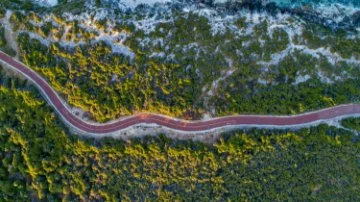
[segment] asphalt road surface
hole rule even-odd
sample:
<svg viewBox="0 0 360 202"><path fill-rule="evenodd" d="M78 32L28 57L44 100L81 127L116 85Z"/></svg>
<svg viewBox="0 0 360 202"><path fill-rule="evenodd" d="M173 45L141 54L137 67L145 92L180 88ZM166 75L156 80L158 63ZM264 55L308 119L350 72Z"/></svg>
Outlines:
<svg viewBox="0 0 360 202"><path fill-rule="evenodd" d="M2 52L0 52L0 60L7 64L12 68L21 73L35 84L39 88L46 99L54 108L65 122L73 128L92 134L105 134L115 132L137 124L146 123L156 124L170 128L175 130L191 132L199 132L227 126L245 125L278 126L292 126L311 123L316 121L333 119L344 116L356 115L360 115L360 104L354 104L342 105L317 111L291 116L274 116L270 115L266 116L262 115L243 115L222 117L201 121L189 121L173 119L173 118L160 115L143 113L125 118L116 122L100 124L94 124L83 121L70 112L68 108L63 103L56 92L52 88L41 76L28 67Z"/></svg>

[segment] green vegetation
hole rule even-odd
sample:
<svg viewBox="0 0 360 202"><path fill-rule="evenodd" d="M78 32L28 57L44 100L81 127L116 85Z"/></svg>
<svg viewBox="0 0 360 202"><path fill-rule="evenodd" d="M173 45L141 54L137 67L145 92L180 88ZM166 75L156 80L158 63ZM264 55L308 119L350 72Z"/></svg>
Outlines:
<svg viewBox="0 0 360 202"><path fill-rule="evenodd" d="M97 120L102 121L110 120L122 115L128 115L136 111L145 110L167 114L173 114L180 116L190 110L192 105L196 106L194 102L194 93L200 90L195 88L196 79L194 71L186 71L178 65L174 64L160 64L155 60L142 61L144 65L131 65L129 58L122 55L112 54L111 49L106 43L100 42L92 46L87 45L79 46L73 51L69 52L57 44L53 44L49 47L44 46L38 40L30 40L29 35L23 34L19 36L19 40L22 58L25 64L29 65L49 79L52 86L66 97L70 104L80 107L90 112Z"/></svg>
<svg viewBox="0 0 360 202"><path fill-rule="evenodd" d="M5 9L1 7L0 10L0 19L5 17L6 11Z"/></svg>
<svg viewBox="0 0 360 202"><path fill-rule="evenodd" d="M117 12L115 16L98 19L94 13L87 19L75 18L70 20L60 14L65 10L82 8L83 1L74 1L62 0L53 10L53 14L44 18L41 13L30 11L22 12L15 10L10 19L15 31L22 33L18 36L19 58L26 64L44 76L55 89L72 105L84 109L90 118L102 122L140 111L159 113L189 119L198 119L205 113L210 113L214 116L244 113L277 114L293 114L360 100L360 65L356 63L348 63L320 54L311 54L300 47L307 47L314 50L324 48L345 58L357 58L360 52L357 38L352 39L343 31L334 32L328 28L313 24L306 25L302 33L296 33L291 41L286 28L272 26L270 21L262 20L255 24L243 17L233 21L234 25L214 30L208 18L192 12L186 13L175 10L170 14L155 10L142 12L140 7L136 12ZM143 20L154 29L139 29L137 24ZM299 47L291 51L285 57L281 56L287 52L290 42ZM290 24L297 19L288 19L284 24L290 28L298 25ZM162 21L152 23L151 16L161 16ZM301 82L301 76L308 79Z"/></svg>
<svg viewBox="0 0 360 202"><path fill-rule="evenodd" d="M111 31L107 31L112 20L106 18L93 22L97 30L85 29L78 20L69 21L59 16L52 16L57 25L50 22L44 22L33 12L27 17L19 13L14 13L11 19L17 29L25 29L44 38L50 38L63 42L76 43L75 47L67 47L51 41L48 46L24 33L19 36L18 40L22 62L42 74L51 84L71 104L88 112L90 117L98 121L106 121L138 111L149 111L196 120L205 112L215 108L215 115L226 115L236 113L257 113L292 114L359 100L359 82L360 70L357 65L339 62L334 65L329 63L325 57L316 58L298 51L294 51L277 64L266 67L257 63L259 61L271 61L271 55L285 50L289 43L289 36L283 29L277 28L268 33L268 25L265 21L254 26L254 36L237 36L230 30L213 34L207 18L191 13L187 15L175 12L171 23L162 22L156 25L154 31L146 33L127 21L135 16L141 19L145 16L132 14L122 14L123 21L117 21ZM127 35L124 43L130 52L135 54L134 59L124 54L115 52L108 42L100 41L94 42L95 38L102 34L110 34L115 31ZM230 68L233 73L220 82L210 98L207 106L204 101L214 82L225 75ZM300 75L308 75L312 78L304 83L294 84ZM334 81L339 77L345 78L334 83L322 82L319 73ZM240 29L248 27L247 22L240 19L235 23ZM310 40L304 32L304 40L295 40L300 45ZM260 84L259 79L266 81L267 85ZM325 43L316 39L313 42ZM188 35L194 30L194 34ZM350 79L345 75L351 75ZM262 42L256 38L261 38Z"/></svg>
<svg viewBox="0 0 360 202"><path fill-rule="evenodd" d="M10 19L15 31L19 31L18 41L21 60L40 74L72 105L84 109L92 119L103 122L139 111L149 111L196 120L205 112L215 110L214 115L226 115L236 113L291 114L360 100L360 66L339 61L332 65L323 55L317 58L299 51L293 51L276 65L271 64L272 55L286 50L290 42L288 34L284 29L277 28L268 33L269 26L266 20L254 26L251 35L237 34L228 28L214 33L207 18L191 12L185 14L174 10L172 15L157 13L150 14L162 16L167 20L156 24L153 31L147 32L136 27L132 20L147 19L146 13L117 12L120 21L106 18L92 21L95 30L85 28L80 20L67 21L61 14L65 11L75 13L83 12L84 1L59 0L59 5L53 8L52 22L38 15L47 8L39 8L28 0L0 0L0 19L5 13L2 7L15 10ZM350 131L325 125L294 131L253 129L244 131L240 130L222 134L219 139L211 145L190 141L175 141L163 135L123 141L110 138L94 139L72 135L42 98L35 88L23 80L6 77L0 73L0 201L212 201L360 201L360 138ZM313 49L328 47L345 58L360 58L359 39L349 39L344 32L333 33L328 29L312 25L292 41L296 45L305 45ZM127 37L119 44L131 54L118 53L108 42L97 38L117 32ZM350 118L342 121L342 125L349 129L360 130L360 119ZM241 34L253 26L242 17L234 23ZM5 39L4 28L0 27L0 49L6 51L8 44ZM49 43L33 38L27 31L43 39L52 39ZM298 83L298 77L307 75L311 78ZM322 76L334 82L324 82ZM98 7L103 2L95 0ZM259 61L270 63L262 66Z"/></svg>
<svg viewBox="0 0 360 202"><path fill-rule="evenodd" d="M205 145L199 142L183 141L174 141L162 136L151 138L136 139L126 142L109 138L101 139L85 139L69 135L55 115L35 91L28 91L29 86L19 80L1 77L0 96L0 196L3 201L24 201L33 200L56 201L60 200L73 201L84 200L89 201L160 201L166 200L193 201L226 200L237 201L278 200L313 201L344 200L359 201L360 181L359 157L360 145L359 139L350 132L323 125L317 127L296 132L256 130L234 132L222 135L221 139L213 145Z"/></svg>
<svg viewBox="0 0 360 202"><path fill-rule="evenodd" d="M65 12L74 13L72 14L77 14L83 12L85 8L84 4L85 0L59 0L58 2L59 4L55 7L52 10L53 13L57 14L61 14Z"/></svg>
<svg viewBox="0 0 360 202"><path fill-rule="evenodd" d="M344 119L341 123L344 127L351 129L356 130L360 132L360 118L346 118L348 119Z"/></svg>
<svg viewBox="0 0 360 202"><path fill-rule="evenodd" d="M11 56L15 56L16 54L16 52L10 47L8 45L7 41L5 37L5 28L2 26L0 26L0 50L6 53Z"/></svg>
<svg viewBox="0 0 360 202"><path fill-rule="evenodd" d="M43 13L51 11L51 12L60 13L68 12L77 13L84 11L84 0L58 0L58 5L52 8L44 7L36 3L36 1L32 0L1 0L0 3L0 13L1 15L1 11L6 9L15 10L30 11L38 13Z"/></svg>
<svg viewBox="0 0 360 202"><path fill-rule="evenodd" d="M39 7L30 0L1 0L0 3L0 8L5 9L18 9L28 11L33 11L37 10L39 11L42 9Z"/></svg>
<svg viewBox="0 0 360 202"><path fill-rule="evenodd" d="M11 15L9 20L12 24L13 28L14 31L18 31L20 28L24 28L27 27L27 22L26 24L27 19L25 15L18 11L15 12L11 14L13 15Z"/></svg>
<svg viewBox="0 0 360 202"><path fill-rule="evenodd" d="M323 83L318 80L312 80L296 85L283 84L273 85L265 85L259 84L243 83L237 78L243 75L238 75L234 74L228 81L227 85L223 88L219 89L219 97L217 97L212 100L215 104L217 108L217 115L225 115L237 112L263 114L295 114L302 112L324 108L333 106L351 101L358 101L360 96L360 92L358 89L360 88L358 79L351 79L335 84L327 84ZM241 87L245 85L251 85L253 86L250 88Z"/></svg>
<svg viewBox="0 0 360 202"><path fill-rule="evenodd" d="M325 43L329 47L331 51L340 54L342 57L350 59L353 55L356 59L360 59L360 40L358 37L354 38L350 38L348 33L343 30L338 30L335 32L330 29L331 28L321 26L314 24L308 23L305 30L302 35L304 41L300 44L307 44L310 48L315 49L323 47Z"/></svg>
<svg viewBox="0 0 360 202"><path fill-rule="evenodd" d="M4 27L0 26L0 47L2 47L6 46L7 42L5 38L5 31Z"/></svg>

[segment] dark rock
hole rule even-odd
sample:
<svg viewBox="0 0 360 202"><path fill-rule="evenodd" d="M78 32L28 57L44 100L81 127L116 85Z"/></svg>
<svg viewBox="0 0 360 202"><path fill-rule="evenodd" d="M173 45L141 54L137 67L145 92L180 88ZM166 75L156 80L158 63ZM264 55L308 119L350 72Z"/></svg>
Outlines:
<svg viewBox="0 0 360 202"><path fill-rule="evenodd" d="M360 26L360 11L358 11L351 16L351 20L352 24L356 26Z"/></svg>
<svg viewBox="0 0 360 202"><path fill-rule="evenodd" d="M267 12L268 11L270 14L274 15L278 13L279 11L279 9L277 5L275 4L277 3L272 2L267 4L266 4L265 8Z"/></svg>

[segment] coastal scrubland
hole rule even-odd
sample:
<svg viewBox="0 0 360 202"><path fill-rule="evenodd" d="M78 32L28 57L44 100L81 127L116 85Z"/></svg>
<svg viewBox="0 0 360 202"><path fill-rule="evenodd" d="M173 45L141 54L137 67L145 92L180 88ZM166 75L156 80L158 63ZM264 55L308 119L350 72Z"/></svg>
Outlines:
<svg viewBox="0 0 360 202"><path fill-rule="evenodd" d="M349 131L325 125L294 131L259 130L235 131L223 134L220 139L211 145L189 141L175 141L163 135L125 141L110 138L94 139L70 135L62 123L33 87L25 81L1 76L0 92L0 160L0 196L4 201L49 200L97 200L102 201L185 200L207 201L212 200L339 200L347 199L353 201L359 200L358 195L360 185L359 154L360 147L359 138Z"/></svg>
<svg viewBox="0 0 360 202"><path fill-rule="evenodd" d="M44 18L32 12L25 16L20 12L14 12L9 19L16 33L20 60L44 76L57 91L72 105L88 112L90 118L102 122L141 111L159 113L187 119L200 119L203 115L218 116L233 114L294 114L351 102L359 102L359 47L360 39L343 30L332 30L327 27L310 23L306 24L288 15L270 16L266 14L240 12L230 20L215 15L219 21L213 21L199 10L187 12L169 12L161 16L155 11L151 12L146 9L142 12L121 13L112 18L100 16L96 14L62 15L51 14Z"/></svg>

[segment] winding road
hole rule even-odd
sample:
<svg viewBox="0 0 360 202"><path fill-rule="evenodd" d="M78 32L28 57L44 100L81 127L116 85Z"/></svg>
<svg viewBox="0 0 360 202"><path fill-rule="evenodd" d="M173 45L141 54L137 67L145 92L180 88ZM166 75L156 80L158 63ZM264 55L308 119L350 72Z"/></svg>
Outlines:
<svg viewBox="0 0 360 202"><path fill-rule="evenodd" d="M342 105L317 111L291 116L274 116L270 115L266 116L262 115L243 115L222 117L201 121L186 121L160 115L144 113L131 116L125 118L111 123L98 124L86 122L75 116L64 104L62 100L47 82L38 74L28 67L2 52L0 52L0 60L11 68L19 72L34 83L40 90L48 102L56 111L65 122L73 129L90 134L107 134L116 132L127 128L131 126L144 123L147 124L157 124L174 130L186 132L200 132L228 126L246 125L267 126L293 126L307 124L319 121L335 119L343 116L360 115L360 104L354 104Z"/></svg>

